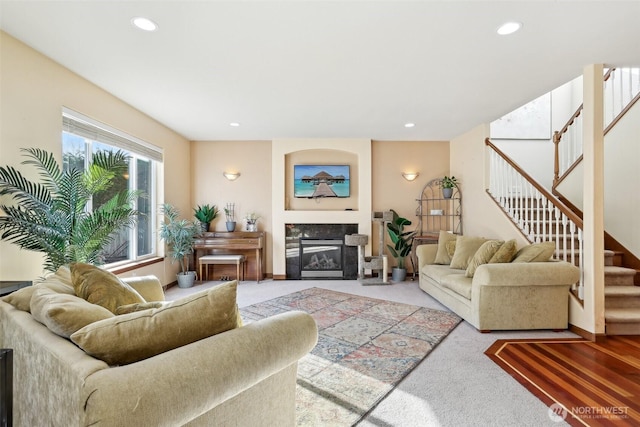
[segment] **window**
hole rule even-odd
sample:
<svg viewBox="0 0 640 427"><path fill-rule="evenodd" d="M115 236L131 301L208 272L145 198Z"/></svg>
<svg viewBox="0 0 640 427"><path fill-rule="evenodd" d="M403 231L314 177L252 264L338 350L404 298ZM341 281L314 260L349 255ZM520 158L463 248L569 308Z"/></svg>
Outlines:
<svg viewBox="0 0 640 427"><path fill-rule="evenodd" d="M114 192L126 189L142 191L143 196L137 198L134 208L141 213L135 226L131 228L125 228L120 231L112 243L105 251L105 264L122 263L139 260L156 255L156 215L157 187L156 182L158 169L162 164L162 153L161 149L73 111L65 109L63 115L62 150L64 171L73 168L83 169L87 167L94 153L101 151L124 151L129 157L129 165L128 172L117 178L112 188ZM96 195L93 202L99 205L112 196L113 194Z"/></svg>

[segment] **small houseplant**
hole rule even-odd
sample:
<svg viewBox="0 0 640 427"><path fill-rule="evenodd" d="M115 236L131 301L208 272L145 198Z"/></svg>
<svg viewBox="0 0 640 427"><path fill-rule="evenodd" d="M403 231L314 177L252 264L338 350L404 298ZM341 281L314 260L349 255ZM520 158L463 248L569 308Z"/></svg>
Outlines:
<svg viewBox="0 0 640 427"><path fill-rule="evenodd" d="M406 277L406 271L405 262L406 258L411 252L414 238L416 231L405 231L404 227L412 224L410 220L399 216L394 210L390 210L393 214L393 218L392 222L387 223L387 230L393 245L387 245L388 248L393 257L397 259L397 267L394 267L392 271L392 281L404 281Z"/></svg>
<svg viewBox="0 0 640 427"><path fill-rule="evenodd" d="M198 235L201 229L200 225L193 221L189 221L185 219L180 219L178 209L171 205L166 203L162 205L161 210L165 218L160 227L159 237L166 242L169 248L168 256L172 259L172 263L178 261L182 270L177 275L178 286L184 288L193 286L195 279L195 271L188 271L188 256L193 253L194 237Z"/></svg>
<svg viewBox="0 0 640 427"><path fill-rule="evenodd" d="M224 209L225 214L226 218L226 228L228 232L233 232L235 229L236 224L235 217L235 204L233 203L227 203Z"/></svg>
<svg viewBox="0 0 640 427"><path fill-rule="evenodd" d="M244 216L244 220L246 224L246 230L249 231L257 231L257 222L260 217L261 216L257 215L254 211L249 213Z"/></svg>
<svg viewBox="0 0 640 427"><path fill-rule="evenodd" d="M457 180L454 175L450 177L445 175L441 180L440 184L442 189L443 195L444 198L449 199L451 198L453 193L453 189L457 187Z"/></svg>
<svg viewBox="0 0 640 427"><path fill-rule="evenodd" d="M202 232L206 232L209 231L211 221L216 218L219 212L215 205L204 204L206 205L198 205L194 210L194 215L196 219L200 222Z"/></svg>

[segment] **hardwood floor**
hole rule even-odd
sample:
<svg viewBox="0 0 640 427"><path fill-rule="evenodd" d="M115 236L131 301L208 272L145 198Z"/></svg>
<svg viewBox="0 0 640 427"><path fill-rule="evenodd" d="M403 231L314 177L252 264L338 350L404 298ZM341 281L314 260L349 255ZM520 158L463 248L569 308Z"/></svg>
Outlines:
<svg viewBox="0 0 640 427"><path fill-rule="evenodd" d="M571 426L640 426L640 336L610 336L601 344L580 339L570 340L563 339L553 340L498 340L484 353L550 407L551 417L563 417Z"/></svg>

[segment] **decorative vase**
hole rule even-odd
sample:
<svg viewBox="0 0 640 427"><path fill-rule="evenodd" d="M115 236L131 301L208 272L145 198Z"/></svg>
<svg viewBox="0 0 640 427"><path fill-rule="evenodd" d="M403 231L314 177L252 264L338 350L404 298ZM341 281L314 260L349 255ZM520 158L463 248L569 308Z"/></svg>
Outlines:
<svg viewBox="0 0 640 427"><path fill-rule="evenodd" d="M392 269L392 281L395 282L401 282L405 280L406 276L407 270L403 268L397 268L397 267Z"/></svg>
<svg viewBox="0 0 640 427"><path fill-rule="evenodd" d="M194 271L188 271L184 273L181 273L181 272L177 274L177 279L178 287L183 288L189 288L193 286L194 285L196 272Z"/></svg>
<svg viewBox="0 0 640 427"><path fill-rule="evenodd" d="M246 227L246 231L253 232L257 231L257 223L247 223Z"/></svg>
<svg viewBox="0 0 640 427"><path fill-rule="evenodd" d="M453 192L453 188L442 188L443 197L446 199L450 199L452 196Z"/></svg>
<svg viewBox="0 0 640 427"><path fill-rule="evenodd" d="M236 226L236 222L234 221L227 221L226 224L226 228L228 232L232 232L234 231Z"/></svg>
<svg viewBox="0 0 640 427"><path fill-rule="evenodd" d="M209 231L210 227L210 223L202 222L200 222L202 233L207 232Z"/></svg>

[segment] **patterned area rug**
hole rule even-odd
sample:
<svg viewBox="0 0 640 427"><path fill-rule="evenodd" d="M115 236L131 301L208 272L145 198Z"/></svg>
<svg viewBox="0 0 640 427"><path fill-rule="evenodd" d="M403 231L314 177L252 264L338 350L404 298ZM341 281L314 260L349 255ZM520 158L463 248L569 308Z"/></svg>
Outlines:
<svg viewBox="0 0 640 427"><path fill-rule="evenodd" d="M448 312L354 295L317 288L311 288L240 309L245 323L292 310L301 310L310 313L314 317L319 329L319 344L300 361L298 370L297 405L297 424L307 426L349 426L357 423L427 356L430 352L461 320L457 315Z"/></svg>

